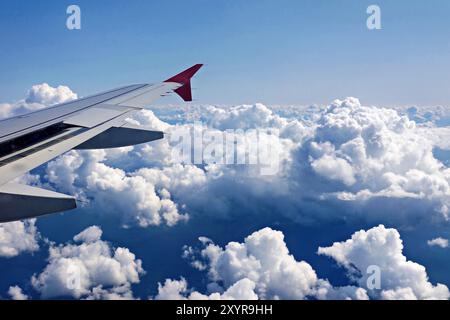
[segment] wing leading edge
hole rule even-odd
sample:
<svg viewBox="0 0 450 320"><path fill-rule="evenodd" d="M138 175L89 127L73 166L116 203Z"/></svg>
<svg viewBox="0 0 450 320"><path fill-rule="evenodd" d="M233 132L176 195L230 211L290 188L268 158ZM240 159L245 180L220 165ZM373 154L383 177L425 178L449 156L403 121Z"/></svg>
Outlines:
<svg viewBox="0 0 450 320"><path fill-rule="evenodd" d="M164 138L164 133L147 128L138 127L127 124L125 120L133 113L144 108L160 97L172 92L176 93L185 101L192 101L191 84L191 79L203 65L198 64L161 83L136 85L120 88L52 107L22 116L0 121L0 223L30 218L56 212L69 210L76 207L76 200L72 197L45 190L12 183L14 179L72 149L99 149L121 147L144 143Z"/></svg>

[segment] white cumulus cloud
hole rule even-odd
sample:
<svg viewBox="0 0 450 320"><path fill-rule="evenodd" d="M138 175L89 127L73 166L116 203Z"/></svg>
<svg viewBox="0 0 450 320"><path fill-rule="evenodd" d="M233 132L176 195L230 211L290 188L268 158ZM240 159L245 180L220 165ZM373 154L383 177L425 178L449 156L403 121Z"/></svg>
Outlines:
<svg viewBox="0 0 450 320"><path fill-rule="evenodd" d="M441 237L436 238L431 240L428 240L427 243L430 246L437 246L443 248L448 248L449 244L449 240Z"/></svg>
<svg viewBox="0 0 450 320"><path fill-rule="evenodd" d="M25 294L23 293L22 289L18 286L11 286L8 291L8 293L12 300L27 300L30 298Z"/></svg>
<svg viewBox="0 0 450 320"><path fill-rule="evenodd" d="M36 252L39 248L39 240L40 236L35 225L35 219L25 221L19 221L0 224L0 257L12 258L24 252Z"/></svg>
<svg viewBox="0 0 450 320"><path fill-rule="evenodd" d="M163 285L159 282L158 287L158 293L155 299L158 300L257 300L258 297L254 290L256 286L254 282L246 278L239 281L234 284L223 293L216 292L208 295L188 288L187 281L183 278L180 280L175 280L167 279Z"/></svg>
<svg viewBox="0 0 450 320"><path fill-rule="evenodd" d="M362 105L356 97L336 101L324 108L270 108L262 104L227 107L207 106L193 106L188 109L159 110L166 122L160 120L152 111L146 110L138 113L128 120L135 124L148 126L167 133L165 140L125 148L79 152L73 151L49 163L42 183L84 199L93 198L92 206L99 212L114 212L123 218L124 224L136 224L144 227L160 225L172 226L189 218L190 213L211 214L224 217L240 214L236 207L245 209L246 213L256 214L262 210L288 216L297 221L315 221L319 219L339 219L364 218L369 221L387 219L392 223L411 224L447 221L450 195L450 169L433 156L433 149L439 139L433 136L433 130L426 130L396 110ZM178 130L191 130L193 120L201 121L213 135L222 135L229 129L238 130L237 137L245 140L241 130L254 129L265 131L277 130L279 136L269 142L272 150L265 159L270 164L278 163L271 175L261 175L261 167L250 165L208 165L178 164L173 162L172 154L175 144L170 138ZM12 110L37 108L74 99L78 96L65 86L52 87L45 83L31 87L25 100L12 105L4 105L1 112L8 113ZM204 141L204 146L219 146L221 141L208 143ZM330 209L338 205L343 209L336 214Z"/></svg>
<svg viewBox="0 0 450 320"><path fill-rule="evenodd" d="M43 84L34 85L28 92L25 102L31 104L40 104L48 106L58 104L77 99L78 97L69 87L63 86L53 87L46 83L41 83Z"/></svg>
<svg viewBox="0 0 450 320"><path fill-rule="evenodd" d="M141 261L127 248L113 248L108 242L101 240L102 231L98 227L94 226L83 231L74 237L75 242L62 245L50 244L48 263L41 273L33 276L32 281L33 288L40 293L42 298L67 297L92 299L109 298L132 298L131 285L140 282L140 275L144 274Z"/></svg>
<svg viewBox="0 0 450 320"><path fill-rule="evenodd" d="M264 228L248 236L243 243L231 242L221 248L205 238L200 238L203 248L200 252L191 247L185 247L183 256L191 261L192 266L200 270L206 270L209 282L208 286L209 294L203 294L188 288L186 279L176 280L167 279L164 285L159 284L158 299L243 299L247 300L260 299L368 299L365 289L352 286L342 287L334 287L326 280L318 278L316 273L310 264L304 261L297 261L287 248L283 233L269 228Z"/></svg>
<svg viewBox="0 0 450 320"><path fill-rule="evenodd" d="M354 280L361 286L365 286L371 274L366 271L371 266L377 266L380 270L381 282L380 293L373 289L368 293L376 298L391 299L449 299L450 295L449 289L445 285L441 284L434 285L429 281L425 267L417 263L407 260L403 253L403 243L397 230L393 229L388 229L381 225L366 231L362 230L357 232L352 235L351 239L343 242L336 242L332 246L319 248L318 253L333 258L338 263L347 269Z"/></svg>
<svg viewBox="0 0 450 320"><path fill-rule="evenodd" d="M267 228L255 232L246 238L243 243L230 242L223 248L214 244L211 240L201 241L203 246L201 250L186 246L182 257L189 259L193 267L207 272L208 286L208 294L201 293L193 289L189 289L187 281L183 278L176 280L167 279L164 284L159 284L157 299L228 299L239 294L240 299L330 299L334 300L347 299L449 299L450 293L446 285L440 284L435 285L430 282L424 266L408 260L403 254L403 244L397 229L387 229L381 225L368 230L362 230L355 233L347 241L337 242L329 247L322 247L317 250L319 254L328 256L347 269L349 280L354 285L334 286L327 280L318 278L314 269L306 261L298 261L290 254L285 242L283 233ZM379 287L372 287L369 278L374 274L370 269L375 266L380 272Z"/></svg>
<svg viewBox="0 0 450 320"><path fill-rule="evenodd" d="M190 213L213 214L224 217L240 214L240 207L248 214L257 214L262 210L288 216L297 221L364 218L370 221L384 219L401 224L440 222L447 220L450 195L450 170L432 155L434 144L414 122L392 109L364 106L355 98L334 101L329 107L314 110L312 115L306 116L293 112L285 117L261 104L223 108L212 106L199 106L164 117L176 124L163 123L151 110L137 113L131 122L163 130L168 134L164 140L138 146L102 151L72 152L50 163L47 168L47 178L55 188L75 194L92 196L100 211L116 212L124 217L125 224L134 223L143 227L159 225L173 225L187 220ZM210 132L219 135L230 129L259 129L265 131L275 129L280 133L270 144L273 151L268 159L269 163L278 163L272 175L263 175L256 165L201 165L173 163L172 153L175 143L169 139L176 130L190 130L192 120L201 120ZM338 206L343 208L338 214L328 208ZM243 138L242 132L237 131L238 137Z"/></svg>
<svg viewBox="0 0 450 320"><path fill-rule="evenodd" d="M14 116L38 110L57 104L64 103L78 98L77 94L72 91L69 87L63 86L53 87L46 83L42 83L33 86L27 93L25 99L12 103L0 104L0 119Z"/></svg>

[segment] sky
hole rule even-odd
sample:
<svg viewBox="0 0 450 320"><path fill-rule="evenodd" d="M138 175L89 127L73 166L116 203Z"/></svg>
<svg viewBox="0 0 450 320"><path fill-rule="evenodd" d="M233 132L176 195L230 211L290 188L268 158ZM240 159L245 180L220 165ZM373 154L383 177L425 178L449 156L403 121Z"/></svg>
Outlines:
<svg viewBox="0 0 450 320"><path fill-rule="evenodd" d="M15 101L24 95L24 89L36 83L66 84L83 96L122 85L160 81L195 63L206 63L203 76L196 81L196 99L201 103L228 104L261 102L267 104L298 105L327 104L337 98L356 96L368 104L394 106L447 106L450 101L448 85L450 78L450 29L448 23L449 2L444 0L420 1L377 1L382 13L382 29L369 31L366 26L366 9L373 1L358 0L340 1L259 0L237 1L222 0L214 1L199 0L183 1L138 0L128 1L76 1L82 12L82 29L69 31L66 27L68 1L7 1L3 1L0 16L0 83L0 96L2 101ZM167 100L174 104L178 100Z"/></svg>
<svg viewBox="0 0 450 320"><path fill-rule="evenodd" d="M448 1L282 0L217 0L47 1L1 0L0 9L0 118L17 115L124 85L161 81L196 63L206 64L193 80L195 102L183 104L177 96L163 98L131 118L132 123L168 133L164 140L118 149L68 152L22 177L19 182L76 196L80 207L73 211L0 225L0 299L109 299L113 298L164 299L199 298L274 299L449 299L450 179L450 94L447 85L450 81ZM202 120L205 130L220 135L231 129L242 135L248 130L278 132L267 160L277 164L278 171L264 176L256 165L175 163L172 158L177 130L191 130L192 119ZM72 3L81 6L81 30L66 29L66 8ZM375 3L381 7L382 30L368 30L366 7ZM381 271L381 287L368 288L368 268L376 265ZM82 271L80 285L73 289L67 283L73 266ZM211 144L219 148L222 144L216 141Z"/></svg>

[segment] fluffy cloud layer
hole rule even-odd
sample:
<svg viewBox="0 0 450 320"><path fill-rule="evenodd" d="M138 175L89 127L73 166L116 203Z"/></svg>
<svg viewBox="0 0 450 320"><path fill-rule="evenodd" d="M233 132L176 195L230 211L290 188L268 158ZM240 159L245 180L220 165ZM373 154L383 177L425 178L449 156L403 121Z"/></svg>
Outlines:
<svg viewBox="0 0 450 320"><path fill-rule="evenodd" d="M124 170L110 166L102 162L107 160L108 153L104 151L82 152L73 151L48 164L47 171L47 181L64 192L75 194L81 199L91 197L95 199L93 206L96 211L117 214L122 218L125 224L136 224L144 227L163 224L171 226L181 221L186 221L189 216L179 211L179 206L171 200L171 194L164 186L164 182L158 179L169 179L177 174L190 174L185 168L172 167L168 170L164 171L148 169L145 174L128 174ZM171 183L176 183L175 179L171 179Z"/></svg>
<svg viewBox="0 0 450 320"><path fill-rule="evenodd" d="M180 280L175 280L167 279L163 285L161 284L158 285L158 293L155 299L158 300L258 300L258 295L254 292L255 288L255 283L252 281L246 278L239 281L234 284L223 293L218 292L212 293L208 295L195 291L189 289L187 281L183 278Z"/></svg>
<svg viewBox="0 0 450 320"><path fill-rule="evenodd" d="M183 257L189 261L193 267L205 273L207 282L207 292L203 293L189 287L184 277L177 280L168 279L163 283L158 283L158 294L153 298L161 300L172 299L206 300L309 299L450 299L449 289L443 284L431 284L424 266L408 260L404 255L402 241L397 229L388 229L381 225L366 231L362 230L355 233L348 240L335 243L329 247L319 247L318 254L329 256L346 270L350 285L344 286L333 286L328 280L319 278L313 267L307 262L298 260L289 252L282 232L266 228L257 231L245 238L244 242L230 242L224 247L220 247L207 238L199 237L201 247L184 246ZM74 236L75 243L57 245L50 243L48 264L41 273L34 275L31 280L33 288L44 298L67 297L90 299L135 299L131 285L140 282L140 277L144 272L141 261L126 248L112 248L110 244L102 240L102 230L96 226L92 226ZM19 286L13 286L8 292L12 299L27 299L28 297ZM377 271L375 283L373 270Z"/></svg>
<svg viewBox="0 0 450 320"><path fill-rule="evenodd" d="M212 106L194 107L186 111L178 111L163 116L174 125L163 122L151 111L141 111L130 122L165 131L167 135L165 140L132 147L104 151L72 152L50 163L47 168L47 182L56 189L72 193L85 198L93 196L93 206L100 211L114 212L122 216L125 224L137 224L144 227L163 224L171 226L188 219L189 214L212 214L223 217L241 213L237 208L256 214L262 211L286 215L298 221L315 221L319 219L343 219L362 218L372 221L387 219L392 223L405 224L448 220L450 192L450 170L433 156L433 143L415 123L392 109L362 106L356 98L334 101L329 107L302 115L294 112L284 117L262 104L238 106L226 109ZM200 119L211 134L223 135L227 129L238 129L237 136L243 138L242 130L254 129L279 132L275 140L270 142L272 149L269 160L278 169L271 175L262 175L259 165L234 165L177 163L172 156L176 143L170 139L181 130L196 130L188 122ZM336 205L344 208L336 215Z"/></svg>
<svg viewBox="0 0 450 320"><path fill-rule="evenodd" d="M188 289L186 280L166 280L165 285L159 284L157 299L243 299L247 300L262 299L367 299L368 297L365 289L352 286L342 287L333 287L327 280L319 279L314 269L306 261L298 261L290 254L285 242L283 233L268 228L264 228L247 237L243 243L231 242L222 248L214 244L210 239L200 238L204 248L199 251L191 247L185 247L184 257L190 260L193 267L207 272L209 282L208 286L209 294L204 294Z"/></svg>
<svg viewBox="0 0 450 320"><path fill-rule="evenodd" d="M387 229L381 225L366 231L362 230L352 235L351 239L338 243L334 243L331 247L319 248L318 253L332 258L346 269L354 286L334 287L326 280L318 278L313 268L306 261L297 261L289 252L281 232L266 228L254 233L246 238L243 243L231 242L223 248L216 245L209 239L201 238L203 249L199 251L191 247L186 247L184 256L190 260L194 268L207 271L209 284L207 289L211 292L207 295L188 289L187 280L168 280L158 288L157 299L313 299L405 299L449 299L450 295L448 288L441 284L434 285L430 283L424 266L408 260L402 253L403 247L399 233L394 229ZM374 266L380 271L379 288L368 286L372 272L366 272Z"/></svg>
<svg viewBox="0 0 450 320"><path fill-rule="evenodd" d="M40 274L34 275L31 281L34 288L43 298L66 297L93 299L132 299L131 285L140 281L140 276L144 273L141 260L136 259L135 255L126 248L113 248L108 242L101 240L102 232L98 226L91 226L74 237L75 243L70 243L63 245L50 244L48 264Z"/></svg>
<svg viewBox="0 0 450 320"><path fill-rule="evenodd" d="M450 169L434 157L433 148L439 139L431 137L438 130L428 123L426 130L396 110L364 106L354 97L337 101L325 108L275 110L260 104L231 107L199 106L166 112L162 121L151 111L146 110L136 114L130 122L166 132L166 139L143 145L109 150L70 152L49 163L37 183L64 192L73 194L89 203L85 206L95 212L118 215L125 225L151 226L164 225L171 226L188 221L190 216L212 215L227 218L269 212L275 217L283 215L298 221L315 222L325 219L361 219L369 221L386 221L391 224L448 223L450 202ZM320 249L320 253L330 256L347 269L354 278L356 286L334 287L326 280L318 278L313 268L306 262L296 260L289 252L281 234L269 229L264 229L248 237L244 243L231 243L222 249L203 238L205 246L201 254L203 260L192 261L197 268L207 270L210 283L207 295L189 289L186 279L169 280L162 284L157 299L176 295L186 298L326 298L446 298L449 289L441 285L434 286L428 281L424 267L406 260L402 253L400 239L393 230L380 228L367 231L367 238L378 237L381 242L360 240L361 236L350 245L343 244ZM62 295L87 298L132 298L131 284L136 283L143 271L139 261L126 249L115 249L102 239L100 228L91 228L75 237L77 244L51 245L49 263L45 270L33 278L33 286L45 297ZM271 141L272 152L268 155L269 163L277 162L277 170L270 175L262 175L259 165L235 165L175 163L173 156L175 143L171 138L181 130L200 130L190 126L193 120L201 120L210 133L222 135L229 129L236 129L238 138L245 139L242 130L255 129L265 132L278 132L276 139ZM368 279L355 277L355 270L363 271L372 249L381 255L383 250L393 253L384 266L394 262L397 269L405 271L402 283L386 279L380 292L366 290L363 282ZM0 116L13 115L73 99L77 96L66 87L54 88L44 84L31 88L26 99L15 104L2 105ZM13 257L21 252L37 250L36 231L21 222L6 228L0 224L0 254ZM69 266L78 266L83 270L79 289L67 289L63 281ZM133 276L118 267L116 253L125 257ZM105 280L96 273L97 263L105 263ZM366 249L366 253L351 249L357 244ZM287 278L296 285L281 286ZM206 142L202 145L220 145L220 141ZM387 277L393 278L398 275L392 269Z"/></svg>
<svg viewBox="0 0 450 320"><path fill-rule="evenodd" d="M77 99L77 95L69 87L65 86L52 87L46 83L35 85L27 92L27 96L24 99L12 104L7 103L3 104L0 104L0 119L38 110L49 106L66 102Z"/></svg>
<svg viewBox="0 0 450 320"><path fill-rule="evenodd" d="M364 106L354 97L336 101L326 108L298 109L271 109L261 104L223 108L212 106L195 106L188 109L159 110L165 120L173 124L161 121L152 111L143 111L128 120L136 124L150 127L167 133L165 140L137 146L108 150L81 152L73 151L49 163L41 183L61 191L73 194L84 200L93 199L90 207L97 212L115 213L127 224L135 224L143 227L159 225L171 226L189 219L189 215L212 214L223 217L242 214L258 214L262 211L289 216L297 221L316 221L320 219L365 219L369 221L386 221L398 224L411 224L447 221L450 207L450 170L433 156L433 147L436 143L427 131L395 110ZM193 164L176 162L172 155L177 143L170 138L182 131L201 130L190 125L194 120L201 121L211 135L224 135L226 130L234 129L237 138L246 140L243 130L256 129L266 132L276 131L278 135L268 143L273 149L264 159L276 169L271 175L261 175L261 166L249 165ZM69 88L62 86L54 88L46 84L33 86L25 99L14 106L14 112L24 107L30 111L35 103L41 107L70 100L77 97ZM203 141L203 147L222 145L221 141ZM336 213L338 206L343 209Z"/></svg>
<svg viewBox="0 0 450 320"><path fill-rule="evenodd" d="M347 269L351 277L356 280L360 286L364 286L368 281L371 274L366 271L372 266L379 268L380 272L381 285L380 290L373 290L370 294L377 298L388 299L449 299L450 293L447 287L441 284L434 285L430 283L424 266L408 260L403 254L403 244L399 234L396 229L388 229L381 225L367 231L362 230L353 234L352 238L344 242L338 242L329 247L323 248L319 248L318 253L332 258L338 263Z"/></svg>
<svg viewBox="0 0 450 320"><path fill-rule="evenodd" d="M201 252L201 256L207 260L207 267L201 267L201 263L197 261L194 265L200 266L200 269L207 268L209 277L212 281L210 287L225 288L231 287L239 281L246 279L254 283L257 296L263 299L302 299L307 296L314 295L318 284L318 278L312 267L304 261L296 261L294 257L290 255L281 232L266 228L254 233L245 239L244 243L231 242L223 249L211 243L207 243L206 247ZM186 257L192 249L187 247Z"/></svg>
<svg viewBox="0 0 450 320"><path fill-rule="evenodd" d="M399 220L403 222L405 214L411 218L447 220L447 211L450 188L449 169L433 157L433 144L419 133L415 123L400 115L396 110L362 106L357 99L349 98L343 101L336 101L324 111L316 122L316 129L313 137L298 149L296 166L300 168L294 173L300 178L312 173L314 176L307 176L311 183L307 185L309 191L322 196L330 201L340 201L343 205L347 204L349 211L358 211L362 208L377 206L377 211L384 212L392 217L391 221ZM401 209L402 204L408 206L408 212ZM366 210L372 215L378 214L372 210ZM429 211L435 212L426 218ZM414 203L420 203L414 210Z"/></svg>
<svg viewBox="0 0 450 320"><path fill-rule="evenodd" d="M23 222L20 221L0 224L0 257L11 258L25 252L33 252L39 250L39 234L35 225L35 219L34 219Z"/></svg>

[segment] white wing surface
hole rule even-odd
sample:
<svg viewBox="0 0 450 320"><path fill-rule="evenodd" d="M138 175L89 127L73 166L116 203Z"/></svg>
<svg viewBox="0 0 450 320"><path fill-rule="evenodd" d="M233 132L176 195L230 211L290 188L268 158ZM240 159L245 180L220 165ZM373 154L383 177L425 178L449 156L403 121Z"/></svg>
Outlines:
<svg viewBox="0 0 450 320"><path fill-rule="evenodd" d="M99 149L121 147L144 143L164 138L164 133L147 128L132 126L124 122L132 113L142 109L150 104L160 97L174 91L186 101L192 101L190 80L203 65L198 64L161 83L133 85L105 92L17 117L7 119L0 121L0 222L13 221L76 208L76 201L73 197L10 182L14 179L72 149Z"/></svg>

